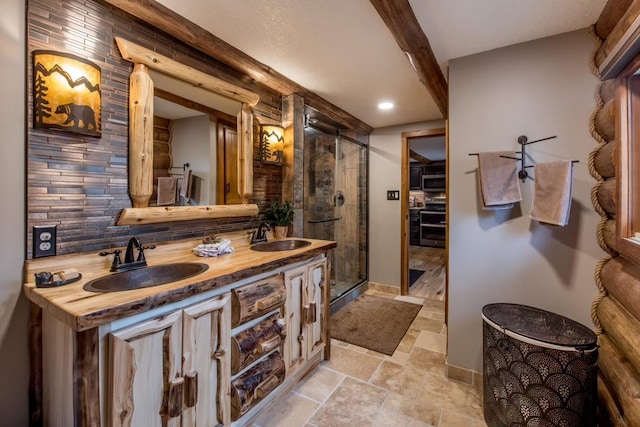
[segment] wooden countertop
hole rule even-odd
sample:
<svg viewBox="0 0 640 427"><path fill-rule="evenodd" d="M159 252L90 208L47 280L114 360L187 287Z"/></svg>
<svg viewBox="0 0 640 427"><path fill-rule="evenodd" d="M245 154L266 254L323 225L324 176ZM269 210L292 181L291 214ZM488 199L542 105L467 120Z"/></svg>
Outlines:
<svg viewBox="0 0 640 427"><path fill-rule="evenodd" d="M128 291L99 293L84 290L83 285L91 280L108 274L113 255L102 257L95 253L75 254L29 260L25 264L25 278L29 281L23 285L23 290L28 299L77 331L87 330L116 319L182 300L190 296L214 289L221 289L238 281L290 264L306 260L336 247L336 242L303 238L313 243L303 248L278 252L261 252L250 250L247 231L220 236L231 239L235 252L217 257L200 257L193 254L191 249L202 242L199 238L157 245L156 249L145 251L148 266L180 262L199 262L208 264L208 270L194 277L162 285ZM54 288L36 288L34 273L44 271L55 272L73 268L82 274L82 279L75 283Z"/></svg>

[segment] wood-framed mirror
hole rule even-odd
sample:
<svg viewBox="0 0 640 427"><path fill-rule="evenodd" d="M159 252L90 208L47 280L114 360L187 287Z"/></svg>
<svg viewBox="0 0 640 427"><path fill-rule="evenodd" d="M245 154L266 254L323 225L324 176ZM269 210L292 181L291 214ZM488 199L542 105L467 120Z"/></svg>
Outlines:
<svg viewBox="0 0 640 427"><path fill-rule="evenodd" d="M258 206L250 203L253 185L252 160L253 118L250 107L258 103L259 95L187 66L129 41L116 37L116 42L123 58L135 64L130 79L129 108L129 191L133 207L123 209L116 225L146 224L199 219L209 219L258 215ZM235 163L231 169L237 170L236 185L239 204L209 204L194 206L165 206L149 207L149 201L153 191L153 125L154 81L149 70L183 82L209 92L212 97L222 97L238 103L240 107L237 117L237 151Z"/></svg>

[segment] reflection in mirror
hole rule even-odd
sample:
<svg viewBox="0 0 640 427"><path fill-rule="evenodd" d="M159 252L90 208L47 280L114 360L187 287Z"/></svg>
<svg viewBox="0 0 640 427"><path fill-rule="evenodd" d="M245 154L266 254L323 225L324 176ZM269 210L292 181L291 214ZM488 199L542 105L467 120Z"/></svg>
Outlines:
<svg viewBox="0 0 640 427"><path fill-rule="evenodd" d="M154 108L154 193L151 198L150 206L190 206L235 203L241 202L238 197L233 197L231 190L237 188L236 179L232 179L231 170L237 161L237 135L236 116L241 107L240 103L198 88L176 79L157 72L150 72L155 87Z"/></svg>
<svg viewBox="0 0 640 427"><path fill-rule="evenodd" d="M127 40L116 37L116 43L123 58L134 64L129 83L129 192L133 207L123 209L116 225L150 224L163 222L236 217L258 215L258 205L250 204L253 188L252 150L253 136L253 116L251 108L259 102L259 95L200 71ZM235 129L229 126L229 133L235 132L237 142L234 148L235 161L231 162L225 161L222 168L219 160L227 155L220 155L220 142L223 138L218 137L217 166L217 198L220 199L220 186L227 178L219 178L221 171L235 173L235 176L229 175L225 188L237 189L239 204L186 206L159 206L149 207L149 200L153 192L154 163L153 158L153 121L149 120L153 115L154 79L159 81L163 76L170 76L184 84L185 91L196 87L206 89L206 94L201 102L204 106L214 98L227 98L241 105L237 116ZM225 112L224 107L212 107L219 111ZM226 133L218 129L218 135ZM181 95L185 94L182 89L178 89ZM238 111L237 105L231 111ZM153 79L150 72L154 72Z"/></svg>

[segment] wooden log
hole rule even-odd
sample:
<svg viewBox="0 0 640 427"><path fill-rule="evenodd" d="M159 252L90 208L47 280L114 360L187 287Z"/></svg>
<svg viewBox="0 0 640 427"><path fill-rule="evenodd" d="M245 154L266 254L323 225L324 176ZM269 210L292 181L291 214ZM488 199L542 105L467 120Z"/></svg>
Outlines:
<svg viewBox="0 0 640 427"><path fill-rule="evenodd" d="M607 295L599 304L597 308L597 316L608 338L614 342L619 352L635 367L640 368L640 322L632 317L613 297Z"/></svg>
<svg viewBox="0 0 640 427"><path fill-rule="evenodd" d="M170 154L163 154L155 153L154 151L153 160L153 168L156 169L163 169L168 170L171 166L172 159Z"/></svg>
<svg viewBox="0 0 640 427"><path fill-rule="evenodd" d="M231 383L231 419L235 421L247 412L280 384L284 381L285 373L285 366L283 358L279 352L274 352L269 357L252 368L243 374Z"/></svg>
<svg viewBox="0 0 640 427"><path fill-rule="evenodd" d="M236 374L249 365L274 349L281 345L286 334L286 324L281 314L279 313L269 317L255 326L245 330L232 337L231 342L231 363L232 375Z"/></svg>
<svg viewBox="0 0 640 427"><path fill-rule="evenodd" d="M615 83L615 79L609 79L603 81L600 88L600 96L605 103L615 98L615 90L616 86Z"/></svg>
<svg viewBox="0 0 640 427"><path fill-rule="evenodd" d="M178 62L172 59L132 42L119 37L114 38L123 58L136 64L143 64L150 68L197 86L201 88L251 106L256 105L259 101L259 95L243 88L237 86Z"/></svg>
<svg viewBox="0 0 640 427"><path fill-rule="evenodd" d="M604 264L600 274L600 278L604 287L636 320L640 320L640 265L629 261L622 257L615 257Z"/></svg>
<svg viewBox="0 0 640 427"><path fill-rule="evenodd" d="M142 64L135 64L130 78L129 131L129 190L134 208L144 208L148 206L149 199L152 193L153 179L153 128L152 124L153 112L153 82L149 75L148 68Z"/></svg>
<svg viewBox="0 0 640 427"><path fill-rule="evenodd" d="M606 379L602 375L598 375L598 382L599 416L599 426L629 427L621 413L619 404L616 400Z"/></svg>
<svg viewBox="0 0 640 427"><path fill-rule="evenodd" d="M245 217L256 216L259 212L258 206L254 204L240 204L236 205L217 205L195 206L174 206L142 208L124 208L115 224L122 225L149 224L200 219L213 219L233 217Z"/></svg>
<svg viewBox="0 0 640 427"><path fill-rule="evenodd" d="M73 378L74 418L75 426L92 427L100 427L101 423L100 410L100 406L96 402L101 394L100 392L99 371L99 347L98 330L95 328L86 331L76 332L75 336Z"/></svg>
<svg viewBox="0 0 640 427"><path fill-rule="evenodd" d="M595 25L595 32L602 40L606 40L615 26L627 10L633 1L634 0L608 0Z"/></svg>
<svg viewBox="0 0 640 427"><path fill-rule="evenodd" d="M615 20L615 16L611 21L617 21L615 25L608 35L605 41L596 53L595 58L596 65L600 67L608 56L612 53L625 34L630 28L640 14L640 1L634 0L633 1L619 19Z"/></svg>
<svg viewBox="0 0 640 427"><path fill-rule="evenodd" d="M602 231L604 240L607 246L613 250L617 252L616 245L617 240L616 239L616 223L615 219L608 219L605 224Z"/></svg>
<svg viewBox="0 0 640 427"><path fill-rule="evenodd" d="M602 182L598 189L597 194L597 199L600 205L607 214L612 217L615 217L616 211L616 179L610 179Z"/></svg>
<svg viewBox="0 0 640 427"><path fill-rule="evenodd" d="M595 128L598 134L603 137L607 141L611 141L615 139L615 99L611 99L605 103L601 109L597 113L595 119Z"/></svg>
<svg viewBox="0 0 640 427"><path fill-rule="evenodd" d="M251 199L253 188L253 116L248 105L243 104L241 110L238 114L238 135L239 139L238 148L238 186L243 203L248 203Z"/></svg>
<svg viewBox="0 0 640 427"><path fill-rule="evenodd" d="M616 171L615 167L616 159L616 151L615 149L616 145L616 141L611 141L606 144L602 146L594 156L594 166L596 170L602 177L606 178L610 178L615 177Z"/></svg>
<svg viewBox="0 0 640 427"><path fill-rule="evenodd" d="M154 139L153 145L154 155L159 154L170 154L171 152L171 145L166 142L161 141L156 139Z"/></svg>
<svg viewBox="0 0 640 427"><path fill-rule="evenodd" d="M632 426L640 426L640 378L634 367L621 351L609 338L606 333L599 336L600 347L599 352L599 362L602 374L606 380L615 399L621 406L624 419Z"/></svg>
<svg viewBox="0 0 640 427"><path fill-rule="evenodd" d="M29 333L30 376L29 381L29 427L43 427L43 376L42 353L42 309L34 303L30 303Z"/></svg>
<svg viewBox="0 0 640 427"><path fill-rule="evenodd" d="M159 141L157 142L162 142L166 144L170 141L171 137L170 131L168 127L159 127L155 124L153 132L153 136L154 142ZM159 118L158 116L154 116L154 121L158 120Z"/></svg>
<svg viewBox="0 0 640 427"><path fill-rule="evenodd" d="M284 283L284 277L281 273L262 280L257 281L233 290L232 293L232 326L234 327L265 314L283 304L286 298L286 291Z"/></svg>

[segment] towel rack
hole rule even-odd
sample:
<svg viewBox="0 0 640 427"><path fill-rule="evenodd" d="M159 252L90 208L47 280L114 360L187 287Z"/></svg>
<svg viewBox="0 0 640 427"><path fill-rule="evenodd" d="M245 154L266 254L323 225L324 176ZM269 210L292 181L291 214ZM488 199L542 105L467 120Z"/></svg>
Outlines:
<svg viewBox="0 0 640 427"><path fill-rule="evenodd" d="M189 163L185 163L181 166L174 167L170 167L170 169L183 169L181 170L186 171L190 166L190 164Z"/></svg>
<svg viewBox="0 0 640 427"><path fill-rule="evenodd" d="M517 151L516 153L522 156L519 158L510 156L506 156L502 155L500 157L516 160L521 162L521 167L518 173L518 177L523 181L529 176L526 169L535 166L533 165L526 165L526 147L527 145L547 140L553 139L557 137L556 135L552 136L531 141L529 141L526 135L522 135L518 137L517 141L521 146L521 151ZM478 156L480 153L469 153L470 156ZM579 160L571 160L572 164L579 163Z"/></svg>

